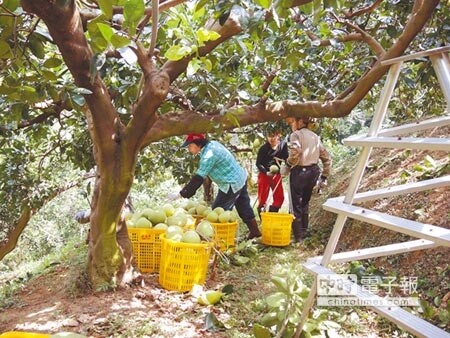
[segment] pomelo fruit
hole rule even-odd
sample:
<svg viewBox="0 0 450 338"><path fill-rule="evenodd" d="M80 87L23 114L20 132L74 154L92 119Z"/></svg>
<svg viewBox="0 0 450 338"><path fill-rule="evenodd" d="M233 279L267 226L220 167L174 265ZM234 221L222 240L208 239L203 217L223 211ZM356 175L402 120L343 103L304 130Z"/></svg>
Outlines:
<svg viewBox="0 0 450 338"><path fill-rule="evenodd" d="M207 206L200 204L196 206L196 214L199 215L203 215L203 214L208 208Z"/></svg>
<svg viewBox="0 0 450 338"><path fill-rule="evenodd" d="M172 225L176 225L182 227L186 225L187 219L186 214L176 214L167 218L166 223L167 224L170 226Z"/></svg>
<svg viewBox="0 0 450 338"><path fill-rule="evenodd" d="M135 223L135 227L140 228L150 228L152 227L152 223L146 218L144 217L140 217Z"/></svg>
<svg viewBox="0 0 450 338"><path fill-rule="evenodd" d="M271 165L269 169L271 173L277 173L279 171L279 167L278 166L274 164L275 165Z"/></svg>
<svg viewBox="0 0 450 338"><path fill-rule="evenodd" d="M167 230L168 226L167 224L163 223L159 223L157 224L152 228L154 229Z"/></svg>
<svg viewBox="0 0 450 338"><path fill-rule="evenodd" d="M169 217L173 215L175 211L175 207L171 204L169 203L167 203L162 206L162 211L163 209L167 217Z"/></svg>
<svg viewBox="0 0 450 338"><path fill-rule="evenodd" d="M237 216L235 211L230 211L230 215L229 222L235 222L237 220Z"/></svg>
<svg viewBox="0 0 450 338"><path fill-rule="evenodd" d="M209 207L207 207L203 212L201 215L204 216L208 216L206 215L212 211L213 210Z"/></svg>
<svg viewBox="0 0 450 338"><path fill-rule="evenodd" d="M192 230L187 230L189 231L184 232L181 239L181 242L189 243L193 244L197 244L201 243L201 239L199 235L196 231Z"/></svg>
<svg viewBox="0 0 450 338"><path fill-rule="evenodd" d="M214 223L218 222L218 214L214 211L212 211L208 213L206 217L207 220Z"/></svg>
<svg viewBox="0 0 450 338"><path fill-rule="evenodd" d="M141 212L141 216L143 216L150 220L150 218L154 211L152 208L146 208Z"/></svg>
<svg viewBox="0 0 450 338"><path fill-rule="evenodd" d="M166 214L164 210L160 209L161 210L153 210L147 217L153 224L162 223L166 222Z"/></svg>
<svg viewBox="0 0 450 338"><path fill-rule="evenodd" d="M209 221L202 220L198 225L197 224L196 230L199 235L206 239L212 239L214 236L215 231L214 228Z"/></svg>
<svg viewBox="0 0 450 338"><path fill-rule="evenodd" d="M226 223L230 222L231 215L231 211L227 211L229 210L225 211L219 215L219 222L222 223Z"/></svg>
<svg viewBox="0 0 450 338"><path fill-rule="evenodd" d="M176 225L171 225L170 227L169 225L166 231L166 238L177 242L181 241L181 239L183 235L183 229L180 227Z"/></svg>
<svg viewBox="0 0 450 338"><path fill-rule="evenodd" d="M204 305L213 305L217 303L221 300L223 293L219 291L209 290L205 292L200 296L198 298L198 303Z"/></svg>
<svg viewBox="0 0 450 338"><path fill-rule="evenodd" d="M213 209L214 212L218 215L219 215L225 211L224 208L220 207L217 207Z"/></svg>

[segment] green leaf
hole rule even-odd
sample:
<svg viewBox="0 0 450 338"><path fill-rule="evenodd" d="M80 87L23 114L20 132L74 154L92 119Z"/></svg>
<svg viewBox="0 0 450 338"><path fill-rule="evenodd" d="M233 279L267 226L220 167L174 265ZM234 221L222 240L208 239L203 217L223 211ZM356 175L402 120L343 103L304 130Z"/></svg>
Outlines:
<svg viewBox="0 0 450 338"><path fill-rule="evenodd" d="M192 52L190 47L174 45L169 48L164 55L168 60L175 61L179 60L188 55Z"/></svg>
<svg viewBox="0 0 450 338"><path fill-rule="evenodd" d="M198 59L192 59L188 64L186 72L186 74L188 77L193 75L201 68L202 64L202 62Z"/></svg>
<svg viewBox="0 0 450 338"><path fill-rule="evenodd" d="M202 57L201 59L204 65L206 70L209 72L211 72L213 67L212 64L211 60L207 59L209 58Z"/></svg>
<svg viewBox="0 0 450 338"><path fill-rule="evenodd" d="M233 285L229 284L228 284L224 286L221 291L223 291L221 292L227 295L233 293L234 289Z"/></svg>
<svg viewBox="0 0 450 338"><path fill-rule="evenodd" d="M108 19L111 19L113 14L113 1L111 0L97 0L97 2L100 7L100 8L105 15Z"/></svg>
<svg viewBox="0 0 450 338"><path fill-rule="evenodd" d="M53 57L46 60L43 64L44 67L49 68L55 68L61 65L62 64L62 60L58 58Z"/></svg>
<svg viewBox="0 0 450 338"><path fill-rule="evenodd" d="M51 81L57 81L58 79L58 78L56 74L50 71L46 70L42 70L42 74L45 79Z"/></svg>
<svg viewBox="0 0 450 338"><path fill-rule="evenodd" d="M262 317L260 321L262 325L263 325L266 327L271 327L277 324L278 322L278 317L276 312L269 312Z"/></svg>
<svg viewBox="0 0 450 338"><path fill-rule="evenodd" d="M284 293L280 292L277 292L273 294L268 296L266 299L267 304L271 307L276 308L280 307L286 300L286 296Z"/></svg>
<svg viewBox="0 0 450 338"><path fill-rule="evenodd" d="M19 0L6 0L4 1L3 2L3 6L10 11L13 12L19 7Z"/></svg>
<svg viewBox="0 0 450 338"><path fill-rule="evenodd" d="M232 258L232 263L238 266L241 266L248 263L251 260L247 257L246 257L238 255L233 255Z"/></svg>
<svg viewBox="0 0 450 338"><path fill-rule="evenodd" d="M30 37L28 45L31 51L37 58L42 59L45 57L45 51L43 43L37 36L36 34L32 34ZM3 48L0 49L1 51Z"/></svg>
<svg viewBox="0 0 450 338"><path fill-rule="evenodd" d="M435 160L429 155L426 155L424 161L424 165L427 167L432 168L436 168L437 165Z"/></svg>
<svg viewBox="0 0 450 338"><path fill-rule="evenodd" d="M80 94L84 95L85 94L92 94L92 91L86 88L78 87L74 89L74 92Z"/></svg>
<svg viewBox="0 0 450 338"><path fill-rule="evenodd" d="M253 325L253 333L255 338L269 338L272 336L270 330L267 328L257 323Z"/></svg>
<svg viewBox="0 0 450 338"><path fill-rule="evenodd" d="M197 32L197 41L199 45L199 46L203 46L205 41L213 41L219 38L220 36L220 34L214 31L211 31L204 28L200 28Z"/></svg>
<svg viewBox="0 0 450 338"><path fill-rule="evenodd" d="M130 0L124 4L124 26L129 28L129 35L135 35L137 25L143 16L145 11L145 6L143 0Z"/></svg>
<svg viewBox="0 0 450 338"><path fill-rule="evenodd" d="M287 293L289 292L288 285L286 278L285 278L278 276L273 276L272 275L271 280L279 290L284 291L282 292Z"/></svg>
<svg viewBox="0 0 450 338"><path fill-rule="evenodd" d="M114 32L111 26L108 25L103 23L97 23L97 26L100 32L107 42L111 42L111 38L114 36Z"/></svg>
<svg viewBox="0 0 450 338"><path fill-rule="evenodd" d="M131 40L126 37L116 34L115 34L111 37L111 41L110 41L114 48L118 49L127 46L131 43Z"/></svg>
<svg viewBox="0 0 450 338"><path fill-rule="evenodd" d="M4 59L11 58L12 56L11 50L9 46L9 44L4 41L0 41L0 58Z"/></svg>
<svg viewBox="0 0 450 338"><path fill-rule="evenodd" d="M218 320L216 316L212 313L211 312L207 314L205 318L205 327L206 331L219 331L224 329L225 327L223 323Z"/></svg>
<svg viewBox="0 0 450 338"><path fill-rule="evenodd" d="M313 3L313 8L314 14L313 21L316 25L318 23L321 16L322 8L322 0L314 0Z"/></svg>
<svg viewBox="0 0 450 338"><path fill-rule="evenodd" d="M200 0L196 5L194 11L196 12L204 8L205 5L209 3L210 0Z"/></svg>
<svg viewBox="0 0 450 338"><path fill-rule="evenodd" d="M260 6L264 8L265 9L269 9L272 3L272 1L270 0L255 0L255 3Z"/></svg>

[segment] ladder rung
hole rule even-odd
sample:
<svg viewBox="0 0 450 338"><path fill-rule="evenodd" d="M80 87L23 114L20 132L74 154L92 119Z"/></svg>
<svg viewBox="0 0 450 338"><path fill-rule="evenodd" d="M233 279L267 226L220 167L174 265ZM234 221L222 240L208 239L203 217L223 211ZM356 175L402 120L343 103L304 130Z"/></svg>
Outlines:
<svg viewBox="0 0 450 338"><path fill-rule="evenodd" d="M351 261L356 260L361 260L370 258L381 257L397 254L419 250L427 249L439 246L433 242L428 240L420 239L421 240L416 240L398 243L375 247L366 248L350 251L345 252L341 252L333 254L331 258L330 263L342 263ZM316 256L308 259L308 261L315 263L320 264L323 256Z"/></svg>
<svg viewBox="0 0 450 338"><path fill-rule="evenodd" d="M428 190L449 186L450 186L450 175L440 177L411 183L407 183L400 185L379 189L355 194L353 199L353 203L364 202L394 196ZM338 196L340 197L331 198L330 200L343 202L345 196Z"/></svg>
<svg viewBox="0 0 450 338"><path fill-rule="evenodd" d="M450 246L450 230L437 226L422 223L395 216L390 215L364 208L355 206L341 202L328 200L323 206L324 209L335 213L344 215L348 217L372 224L377 225L390 230L400 232L417 238L430 240L444 246Z"/></svg>
<svg viewBox="0 0 450 338"><path fill-rule="evenodd" d="M427 50L414 53L409 55L405 55L385 60L382 60L381 63L383 66L388 65L394 64L395 63L409 61L411 60L429 56L431 55L445 53L449 53L450 51L450 46L446 46L442 47L439 47L432 49Z"/></svg>
<svg viewBox="0 0 450 338"><path fill-rule="evenodd" d="M445 126L450 124L450 116L440 116L442 117L433 118L426 120L420 121L413 123L406 124L399 126L380 130L377 134L379 136L397 136L402 134L415 132L433 128ZM348 137L351 138L353 137Z"/></svg>
<svg viewBox="0 0 450 338"><path fill-rule="evenodd" d="M348 138L343 141L345 145L354 146L364 146L379 147L390 148L413 149L433 150L437 150L450 151L450 139L442 138L422 138L400 137L388 137L376 136L368 137L364 135L352 138Z"/></svg>
<svg viewBox="0 0 450 338"><path fill-rule="evenodd" d="M447 332L428 322L397 306L368 306L368 307L382 316L387 318L409 332L414 334L419 337L424 337L428 338L433 337L440 337L438 338L450 337L450 333ZM335 272L320 265L309 262L303 264L303 267L307 270L317 275L321 274L326 275L335 274ZM355 296L359 299L364 300L370 299L382 301L382 298L363 289L358 285L353 283L356 287L357 292Z"/></svg>

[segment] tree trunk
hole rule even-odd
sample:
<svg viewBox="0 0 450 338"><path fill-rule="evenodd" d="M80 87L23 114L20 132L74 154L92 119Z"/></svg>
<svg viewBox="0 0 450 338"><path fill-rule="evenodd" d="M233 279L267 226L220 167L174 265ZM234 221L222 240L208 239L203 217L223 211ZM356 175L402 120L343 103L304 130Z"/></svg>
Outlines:
<svg viewBox="0 0 450 338"><path fill-rule="evenodd" d="M124 206L132 184L136 155L127 147L126 142L119 142L113 154L94 152L98 164L96 182L92 199L92 205L89 252L88 257L88 274L95 289L118 285L123 285L132 281L139 274L133 265L132 247L128 235L127 228L124 217L124 211L130 210Z"/></svg>

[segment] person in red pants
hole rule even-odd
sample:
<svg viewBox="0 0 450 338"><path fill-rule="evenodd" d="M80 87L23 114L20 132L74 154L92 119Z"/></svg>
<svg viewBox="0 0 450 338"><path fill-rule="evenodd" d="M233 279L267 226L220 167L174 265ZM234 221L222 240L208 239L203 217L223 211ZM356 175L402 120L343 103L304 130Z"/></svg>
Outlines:
<svg viewBox="0 0 450 338"><path fill-rule="evenodd" d="M259 172L257 181L258 189L258 215L264 209L267 202L270 190L273 192L273 200L267 211L272 212L278 212L284 201L284 193L282 179L279 168L279 163L276 159L284 161L288 158L288 153L287 142L281 139L279 130L268 130L266 133L266 143L260 147L257 154L256 165Z"/></svg>

